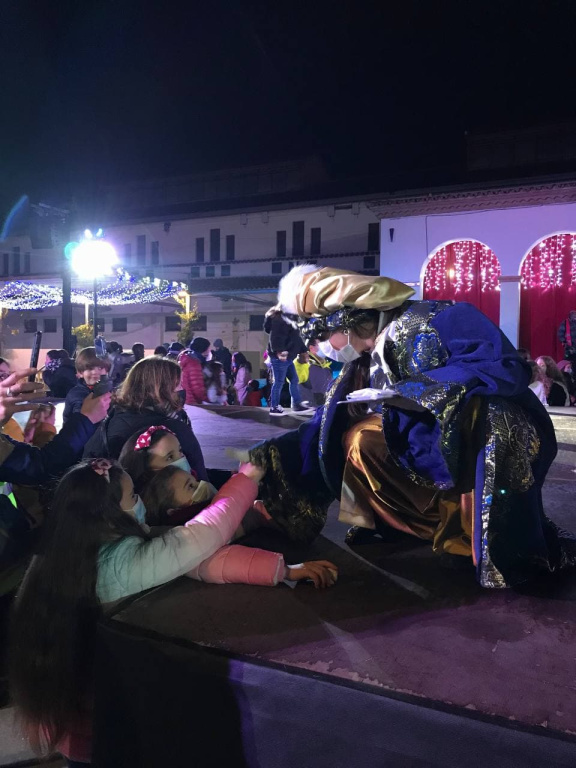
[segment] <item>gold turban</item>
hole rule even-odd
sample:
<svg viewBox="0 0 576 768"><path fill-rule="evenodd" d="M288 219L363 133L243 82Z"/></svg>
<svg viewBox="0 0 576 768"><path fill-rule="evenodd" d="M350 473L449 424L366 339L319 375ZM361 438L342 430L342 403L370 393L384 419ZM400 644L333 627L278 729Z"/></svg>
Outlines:
<svg viewBox="0 0 576 768"><path fill-rule="evenodd" d="M370 276L331 267L320 268L312 265L304 265L293 268L281 281L278 296L279 304L284 312L305 318L322 317L333 313L345 307L360 309L388 310L398 307L414 294L414 290L403 283L387 277Z"/></svg>

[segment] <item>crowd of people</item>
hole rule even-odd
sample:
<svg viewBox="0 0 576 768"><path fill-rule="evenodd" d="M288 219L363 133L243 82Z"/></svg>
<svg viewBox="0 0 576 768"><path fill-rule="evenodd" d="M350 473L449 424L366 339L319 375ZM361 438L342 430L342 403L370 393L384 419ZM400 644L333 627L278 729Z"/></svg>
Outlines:
<svg viewBox="0 0 576 768"><path fill-rule="evenodd" d="M73 361L64 350L49 350L41 382L32 369L11 372L8 362L0 358L0 624L3 637L9 636L9 655L1 660L23 731L37 749L62 752L71 766L90 765L92 692L96 625L110 604L184 575L201 581L274 586L284 580L310 580L318 588L334 585L338 568L327 560L288 565L282 555L233 543L257 526L271 527L297 542L311 542L324 527L329 504L340 498L340 519L350 525L346 542L353 546L398 532L428 541L449 567L473 572L482 587L518 587L575 567L576 543L571 535L558 529L544 514L541 489L556 451L554 429L544 406L574 402L571 368L543 356L532 362L526 350L515 350L500 330L471 305L442 301L412 301L412 289L394 280L311 266L295 268L282 282L277 304L265 316L269 341L264 360L271 378L263 387L246 356L202 337L157 348L149 357L140 343L127 356L116 342L82 349ZM282 390L287 382L292 409L316 411L300 428L254 446L236 474L207 468L193 426L195 405L268 405L272 414L282 413ZM63 427L56 431L52 399L65 398ZM31 413L22 429L14 417L21 412Z"/></svg>

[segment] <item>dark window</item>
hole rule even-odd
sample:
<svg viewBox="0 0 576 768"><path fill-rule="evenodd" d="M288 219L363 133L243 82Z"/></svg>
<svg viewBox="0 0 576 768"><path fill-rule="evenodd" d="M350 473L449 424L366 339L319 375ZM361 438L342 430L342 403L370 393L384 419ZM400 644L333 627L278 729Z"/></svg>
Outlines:
<svg viewBox="0 0 576 768"><path fill-rule="evenodd" d="M282 272L282 262L272 262L271 267L272 274L281 274Z"/></svg>
<svg viewBox="0 0 576 768"><path fill-rule="evenodd" d="M152 241L150 245L151 247L151 265L159 265L159 241Z"/></svg>
<svg viewBox="0 0 576 768"><path fill-rule="evenodd" d="M285 258L287 254L287 242L286 231L276 231L276 256L279 258Z"/></svg>
<svg viewBox="0 0 576 768"><path fill-rule="evenodd" d="M200 315L197 320L190 324L190 329L196 331L207 331L207 315Z"/></svg>
<svg viewBox="0 0 576 768"><path fill-rule="evenodd" d="M34 333L38 330L37 327L37 320L35 319L25 319L24 322L24 332L27 333Z"/></svg>
<svg viewBox="0 0 576 768"><path fill-rule="evenodd" d="M264 314L258 314L254 315L249 315L249 331L262 331L264 326L265 316Z"/></svg>
<svg viewBox="0 0 576 768"><path fill-rule="evenodd" d="M57 333L57 319L44 319L43 324L43 333Z"/></svg>
<svg viewBox="0 0 576 768"><path fill-rule="evenodd" d="M370 223L368 226L368 244L367 251L380 251L380 223Z"/></svg>
<svg viewBox="0 0 576 768"><path fill-rule="evenodd" d="M13 275L18 276L20 275L20 247L13 247L12 251L13 261L13 269L12 271Z"/></svg>
<svg viewBox="0 0 576 768"><path fill-rule="evenodd" d="M304 221L299 221L297 222L293 222L292 229L292 256L304 256Z"/></svg>
<svg viewBox="0 0 576 768"><path fill-rule="evenodd" d="M138 265L146 265L146 235L137 235L137 261Z"/></svg>
<svg viewBox="0 0 576 768"><path fill-rule="evenodd" d="M193 278L199 278L200 276L200 268L198 267L191 267L190 272L190 277Z"/></svg>
<svg viewBox="0 0 576 768"><path fill-rule="evenodd" d="M196 263L204 263L205 258L204 255L204 238L199 236L196 240Z"/></svg>
<svg viewBox="0 0 576 768"><path fill-rule="evenodd" d="M231 269L230 265L222 265L221 270L221 276L224 277L229 277L231 273Z"/></svg>
<svg viewBox="0 0 576 768"><path fill-rule="evenodd" d="M3 275L8 277L9 273L9 253L4 253L3 256Z"/></svg>
<svg viewBox="0 0 576 768"><path fill-rule="evenodd" d="M30 253L25 251L24 256L24 273L25 275L29 275L31 270L30 257Z"/></svg>
<svg viewBox="0 0 576 768"><path fill-rule="evenodd" d="M310 255L319 255L321 252L321 228L311 228L310 237L311 237L310 246Z"/></svg>
<svg viewBox="0 0 576 768"><path fill-rule="evenodd" d="M220 261L220 229L210 229L210 261L215 262Z"/></svg>
<svg viewBox="0 0 576 768"><path fill-rule="evenodd" d="M96 322L96 326L97 330L98 331L103 333L105 330L105 320L102 318L97 318Z"/></svg>
<svg viewBox="0 0 576 768"><path fill-rule="evenodd" d="M127 319L125 316L124 318L120 317L112 318L112 332L127 332Z"/></svg>
<svg viewBox="0 0 576 768"><path fill-rule="evenodd" d="M125 265L129 265L131 263L132 255L132 245L133 244L129 243L124 245L124 259Z"/></svg>
<svg viewBox="0 0 576 768"><path fill-rule="evenodd" d="M376 265L376 257L374 256L365 256L363 259L363 269L366 270L371 270L375 269Z"/></svg>
<svg viewBox="0 0 576 768"><path fill-rule="evenodd" d="M206 277L214 277L215 275L215 267L213 266L207 266L206 269Z"/></svg>
<svg viewBox="0 0 576 768"><path fill-rule="evenodd" d="M226 235L226 261L233 261L235 257L235 235Z"/></svg>
<svg viewBox="0 0 576 768"><path fill-rule="evenodd" d="M181 322L179 317L170 315L166 315L165 318L165 331L170 331L172 332L181 330Z"/></svg>

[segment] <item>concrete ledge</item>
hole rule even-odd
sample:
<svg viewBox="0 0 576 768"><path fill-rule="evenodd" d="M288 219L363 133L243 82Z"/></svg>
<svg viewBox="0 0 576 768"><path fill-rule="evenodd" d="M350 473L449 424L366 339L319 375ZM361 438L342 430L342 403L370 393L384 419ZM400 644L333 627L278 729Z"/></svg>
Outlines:
<svg viewBox="0 0 576 768"><path fill-rule="evenodd" d="M268 407L234 406L202 405L196 407L207 410L227 418L233 419L254 421L263 424L269 424L277 426L284 429L296 429L303 423L309 420L314 414L314 409L306 413L294 412L286 408L284 414L276 416L271 416Z"/></svg>

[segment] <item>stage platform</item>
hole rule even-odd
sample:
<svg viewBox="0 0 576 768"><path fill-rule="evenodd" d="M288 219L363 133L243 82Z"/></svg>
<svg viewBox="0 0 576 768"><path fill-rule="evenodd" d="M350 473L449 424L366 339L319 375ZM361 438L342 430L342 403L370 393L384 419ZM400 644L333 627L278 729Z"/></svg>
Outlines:
<svg viewBox="0 0 576 768"><path fill-rule="evenodd" d="M284 551L290 562L312 557L332 559L341 570L338 585L322 593L305 584L273 588L205 585L184 578L146 594L121 608L101 627L97 675L96 766L200 766L272 768L475 766L574 766L576 762L576 578L532 595L479 589L471 573L445 571L427 547L408 539L392 545L372 544L350 550L343 542L345 527L338 523L334 507L324 534L306 551L287 548L285 541L270 534L254 536L250 543ZM562 527L576 529L575 480L576 420L564 415L554 417L561 449L545 488L546 508ZM242 420L240 430L230 430L230 419L199 408L194 425L210 466L231 467L223 450L228 446L243 448L280 428Z"/></svg>

